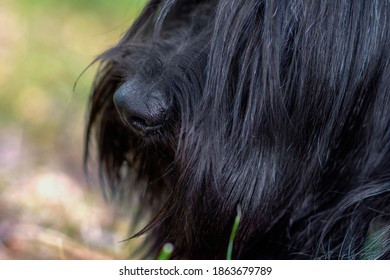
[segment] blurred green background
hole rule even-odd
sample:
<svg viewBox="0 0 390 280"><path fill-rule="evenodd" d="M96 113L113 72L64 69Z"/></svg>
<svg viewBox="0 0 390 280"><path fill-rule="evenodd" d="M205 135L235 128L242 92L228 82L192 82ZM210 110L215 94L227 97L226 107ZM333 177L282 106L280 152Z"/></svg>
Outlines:
<svg viewBox="0 0 390 280"><path fill-rule="evenodd" d="M146 0L0 0L0 259L125 259L135 242L120 242L128 237L126 215L121 215L102 199L97 184L86 184L82 166L83 141L87 102L96 66L89 68L78 80L79 76L94 58L117 41L144 6ZM78 81L74 91L73 86Z"/></svg>

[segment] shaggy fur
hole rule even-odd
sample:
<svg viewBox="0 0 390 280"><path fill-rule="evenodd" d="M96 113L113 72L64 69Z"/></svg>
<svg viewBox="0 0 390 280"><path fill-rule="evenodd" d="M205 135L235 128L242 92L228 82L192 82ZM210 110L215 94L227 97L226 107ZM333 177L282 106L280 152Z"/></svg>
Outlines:
<svg viewBox="0 0 390 280"><path fill-rule="evenodd" d="M139 204L140 212L149 215L150 221L137 235L148 235L151 257L155 256L163 244L170 241L174 246L173 259L225 259L232 226L239 206L242 214L234 244L233 257L240 259L333 259L390 258L390 1L342 0L253 0L237 1L215 0L151 0L136 21L118 44L100 56L101 66L92 91L87 129L86 160L90 157L88 149L92 134L96 136L101 175L109 194L120 197L126 202Z"/></svg>

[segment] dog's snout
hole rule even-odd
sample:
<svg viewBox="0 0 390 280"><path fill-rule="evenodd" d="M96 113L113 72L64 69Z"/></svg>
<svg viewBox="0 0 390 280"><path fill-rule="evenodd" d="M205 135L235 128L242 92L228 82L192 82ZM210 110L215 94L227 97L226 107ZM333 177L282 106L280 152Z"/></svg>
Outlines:
<svg viewBox="0 0 390 280"><path fill-rule="evenodd" d="M154 131L161 127L166 120L167 110L167 104L165 96L160 90L146 87L145 85L136 81L128 81L121 86L114 94L114 103L123 121L127 124L139 135L144 136L149 132Z"/></svg>

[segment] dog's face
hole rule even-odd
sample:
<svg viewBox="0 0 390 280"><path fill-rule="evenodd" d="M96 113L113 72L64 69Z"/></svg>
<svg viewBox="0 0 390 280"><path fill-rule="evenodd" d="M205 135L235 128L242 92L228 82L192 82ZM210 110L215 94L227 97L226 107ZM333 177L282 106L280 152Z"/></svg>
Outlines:
<svg viewBox="0 0 390 280"><path fill-rule="evenodd" d="M367 2L336 7L330 2L274 1L217 1L186 0L168 1L152 0L138 19L118 44L100 57L102 64L93 88L87 135L87 145L92 130L96 133L101 171L113 193L122 197L129 193L139 198L142 210L151 212L153 219L140 233L149 232L154 254L167 241L175 245L174 258L224 258L237 207L242 208L242 217L235 245L235 256L243 258L355 258L362 255L365 239L372 225L384 225L388 229L390 197L389 134L390 101L387 93L390 89L385 82L390 73L389 29L378 22L390 22L390 14L385 8ZM390 247L387 242L380 254L390 254Z"/></svg>
<svg viewBox="0 0 390 280"><path fill-rule="evenodd" d="M141 33L124 40L101 56L105 64L97 80L93 95L89 130L94 122L99 122L98 129L102 166L107 172L110 181L115 180L121 165L126 164L135 170L139 179L149 182L148 188L164 188L160 185L170 185L169 180L175 180L173 167L183 120L183 110L187 123L200 99L205 81L205 75L210 38L210 25L212 25L215 2L210 0L208 4L200 4L195 1L188 7L179 5L167 15L159 32L147 25L143 26Z"/></svg>

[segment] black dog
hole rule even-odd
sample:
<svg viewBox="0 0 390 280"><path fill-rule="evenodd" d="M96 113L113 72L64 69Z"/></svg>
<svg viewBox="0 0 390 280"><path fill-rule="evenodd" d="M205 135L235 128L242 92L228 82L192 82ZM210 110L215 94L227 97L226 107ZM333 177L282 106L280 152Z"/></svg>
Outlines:
<svg viewBox="0 0 390 280"><path fill-rule="evenodd" d="M292 259L331 259L390 258L390 4L386 1L346 0L342 1L268 0L229 1L225 0L151 0L137 20L118 44L101 56L102 66L93 88L87 134L86 160L91 133L96 132L101 173L110 193L138 206L142 212L151 215L150 222L136 236L147 233L152 257L167 241L174 245L173 258L215 259L225 257L234 220L239 206L242 216L234 242L233 258Z"/></svg>

